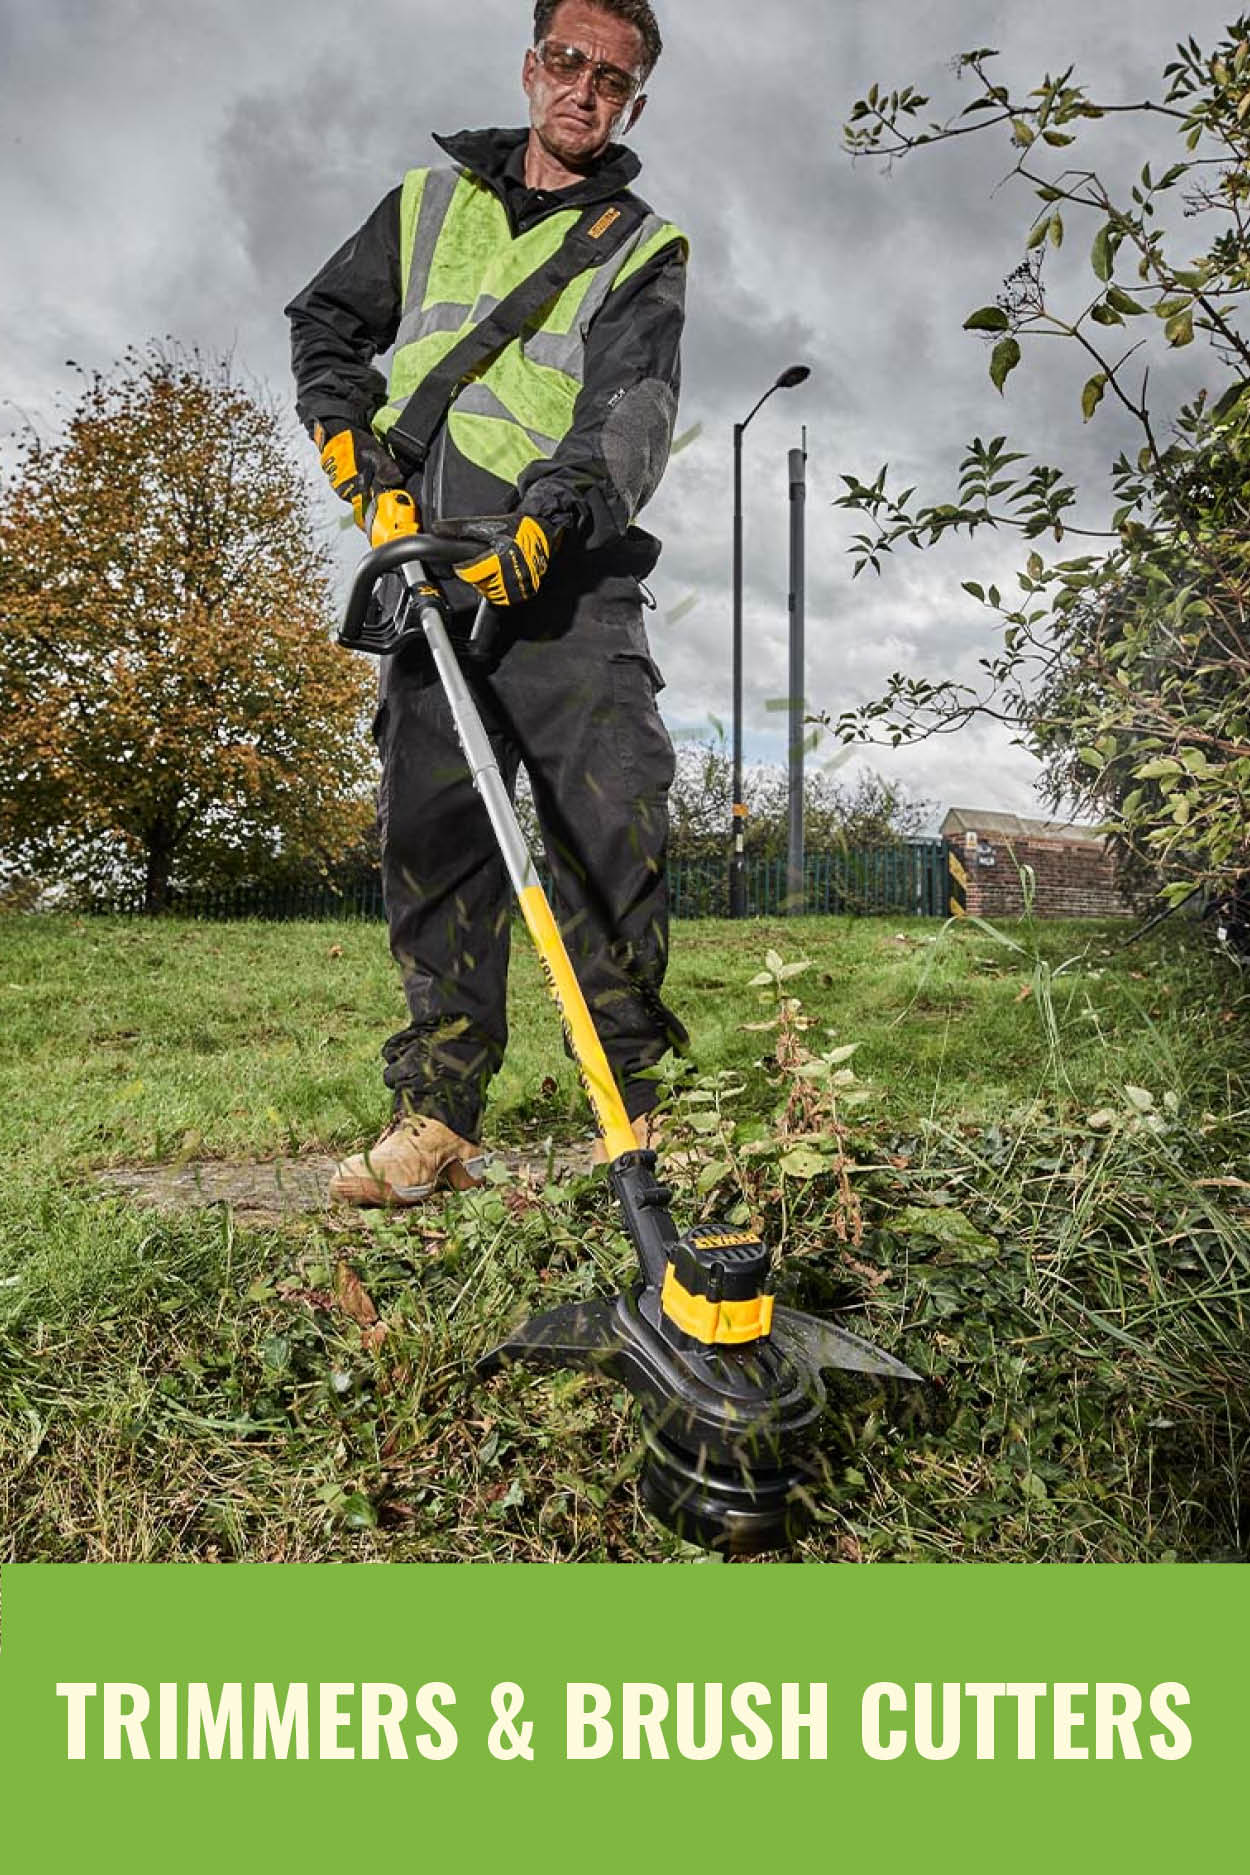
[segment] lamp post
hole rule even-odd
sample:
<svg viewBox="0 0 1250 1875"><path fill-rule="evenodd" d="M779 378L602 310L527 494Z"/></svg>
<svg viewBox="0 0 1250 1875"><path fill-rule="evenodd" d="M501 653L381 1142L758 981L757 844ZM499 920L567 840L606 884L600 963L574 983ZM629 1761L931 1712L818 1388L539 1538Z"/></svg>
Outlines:
<svg viewBox="0 0 1250 1875"><path fill-rule="evenodd" d="M804 425L802 448L789 451L790 549L788 722L789 726L787 875L785 911L789 915L801 915L805 902L804 823L805 685L805 567L806 429Z"/></svg>
<svg viewBox="0 0 1250 1875"><path fill-rule="evenodd" d="M745 809L742 797L742 439L747 426L765 401L777 390L795 387L810 377L810 368L804 365L792 365L784 370L752 408L745 420L733 426L734 464L732 682L733 742L733 767L732 838L729 884L729 909L732 919L746 916L744 835Z"/></svg>

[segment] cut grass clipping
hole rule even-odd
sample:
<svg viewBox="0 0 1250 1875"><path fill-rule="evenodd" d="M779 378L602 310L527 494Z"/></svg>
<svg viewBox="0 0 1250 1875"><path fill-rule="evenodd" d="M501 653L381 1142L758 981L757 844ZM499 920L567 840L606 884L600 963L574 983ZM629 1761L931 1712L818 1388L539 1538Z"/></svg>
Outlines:
<svg viewBox="0 0 1250 1875"><path fill-rule="evenodd" d="M258 1213L228 1202L159 1210L101 1181L103 1169L331 1154L373 1137L384 1114L377 1046L403 1008L379 926L215 925L15 917L0 921L0 1560L697 1558L640 1509L638 1420L623 1393L584 1373L475 1382L472 1361L525 1314L622 1284L634 1267L605 1180L558 1169L590 1127L532 956L516 946L510 1059L493 1092L488 1143L528 1148L531 1171L410 1214L354 1213L316 1206ZM690 1072L669 1077L666 1168L679 1218L753 1219L777 1254L780 1297L864 1333L927 1376L919 1390L837 1379L822 1442L825 1476L804 1558L1027 1561L1229 1559L1244 1554L1250 1417L1250 1187L1245 988L1235 969L1178 920L1122 952L1123 926L815 920L680 927L669 982L695 1040Z"/></svg>

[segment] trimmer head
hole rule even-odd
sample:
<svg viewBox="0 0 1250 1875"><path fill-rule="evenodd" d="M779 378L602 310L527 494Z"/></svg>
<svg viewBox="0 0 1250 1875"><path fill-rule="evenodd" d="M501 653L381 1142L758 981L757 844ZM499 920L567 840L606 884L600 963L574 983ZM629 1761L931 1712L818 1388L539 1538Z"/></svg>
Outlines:
<svg viewBox="0 0 1250 1875"><path fill-rule="evenodd" d="M641 1264L643 1281L612 1298L563 1306L526 1322L479 1364L484 1373L516 1360L546 1368L577 1366L595 1369L625 1385L640 1402L647 1453L641 1482L644 1499L657 1516L687 1540L737 1555L787 1546L797 1538L807 1521L814 1470L810 1454L812 1434L826 1401L820 1370L839 1368L904 1380L918 1379L910 1369L871 1344L808 1315L777 1307L768 1289L769 1261L764 1244L751 1232L701 1224L679 1237L669 1212L669 1191L654 1179L655 1153L641 1150L618 1158L609 1171Z"/></svg>

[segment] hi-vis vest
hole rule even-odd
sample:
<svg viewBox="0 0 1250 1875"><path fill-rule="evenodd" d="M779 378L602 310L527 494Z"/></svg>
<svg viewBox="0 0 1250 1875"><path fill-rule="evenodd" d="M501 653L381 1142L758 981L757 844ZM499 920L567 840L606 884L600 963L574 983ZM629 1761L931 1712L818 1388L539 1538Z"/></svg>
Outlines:
<svg viewBox="0 0 1250 1875"><path fill-rule="evenodd" d="M403 309L390 373L387 401L374 416L373 429L382 438L397 420L409 396L459 339L489 314L496 304L554 254L585 208L558 211L514 239L504 206L489 186L468 172L441 167L411 170L403 183L400 226ZM583 381L586 338L593 320L609 295L666 244L687 241L678 228L651 213L607 260L582 272L452 400L447 419L448 438L463 458L510 485L530 463L550 457L572 425L574 406Z"/></svg>

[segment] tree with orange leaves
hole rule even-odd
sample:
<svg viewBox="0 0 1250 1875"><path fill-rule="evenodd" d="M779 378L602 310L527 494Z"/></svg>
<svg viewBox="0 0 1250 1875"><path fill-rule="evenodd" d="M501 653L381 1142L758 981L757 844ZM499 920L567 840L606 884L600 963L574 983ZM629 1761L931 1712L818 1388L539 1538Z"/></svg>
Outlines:
<svg viewBox="0 0 1250 1875"><path fill-rule="evenodd" d="M245 881L324 866L359 842L368 819L371 752L363 728L372 675L331 642L331 559L315 533L313 498L272 406L239 381L231 362L154 344L88 380L59 435L49 442L28 431L0 494L0 860L6 874L108 891L141 886L147 910L163 909L173 887Z"/></svg>

